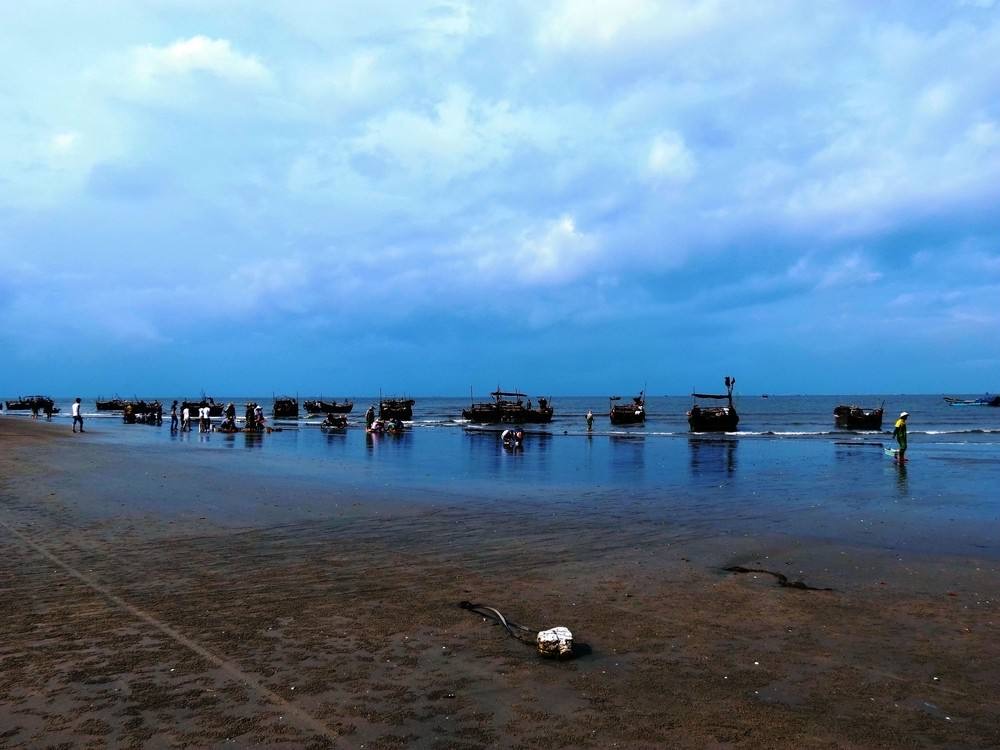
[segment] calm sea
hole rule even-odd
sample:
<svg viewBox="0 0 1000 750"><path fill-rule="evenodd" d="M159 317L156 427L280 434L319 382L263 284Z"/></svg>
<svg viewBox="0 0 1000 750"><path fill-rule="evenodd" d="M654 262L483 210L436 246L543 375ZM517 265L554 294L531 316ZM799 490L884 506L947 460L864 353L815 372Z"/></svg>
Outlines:
<svg viewBox="0 0 1000 750"><path fill-rule="evenodd" d="M1000 408L948 406L939 395L736 397L741 431L722 435L691 435L687 430L688 397L648 397L645 427L611 428L606 397L552 397L556 417L550 425L529 427L523 451L505 451L495 430L471 428L460 416L469 398L418 398L410 428L402 436L367 435L362 428L364 411L375 398L356 398L348 429L333 434L320 431L318 418L271 422L283 430L267 435L171 434L167 426L123 425L119 415L95 412L94 398L86 399L84 412L95 441L191 452L225 452L234 467L250 476L257 472L347 490L365 490L465 503L524 503L562 513L601 513L612 519L652 522L687 532L701 527L712 533L797 533L897 549L1000 557ZM854 403L870 408L884 403L886 416L882 432L855 433L834 430L833 407ZM910 462L899 468L882 450L892 445L891 426L900 410L909 411ZM69 426L70 398L60 398L56 422ZM269 413L271 397L216 397L217 402L258 400ZM588 435L583 418L589 407L596 415L594 431Z"/></svg>

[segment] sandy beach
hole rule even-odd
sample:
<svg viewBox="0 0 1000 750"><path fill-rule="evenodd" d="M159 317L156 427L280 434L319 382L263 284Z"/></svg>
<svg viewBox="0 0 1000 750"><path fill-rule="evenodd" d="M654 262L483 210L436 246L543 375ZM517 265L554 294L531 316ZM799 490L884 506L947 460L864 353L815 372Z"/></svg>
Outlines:
<svg viewBox="0 0 1000 750"><path fill-rule="evenodd" d="M388 485L369 490L279 476L243 476L226 453L101 444L65 426L0 418L0 628L0 747L182 747L231 746L384 748L575 747L979 748L1000 746L998 564L994 558L922 556L785 534L723 535L689 524L617 522L614 513L511 502L469 505L453 494L415 500ZM545 661L494 624L457 607L461 599L482 602L531 627L568 626L584 647L573 661ZM781 586L777 574L820 590Z"/></svg>

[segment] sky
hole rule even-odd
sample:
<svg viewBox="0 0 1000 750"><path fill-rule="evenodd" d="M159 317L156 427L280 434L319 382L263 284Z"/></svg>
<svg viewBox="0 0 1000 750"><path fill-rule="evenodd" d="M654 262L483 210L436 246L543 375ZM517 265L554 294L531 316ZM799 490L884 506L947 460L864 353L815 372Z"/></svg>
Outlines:
<svg viewBox="0 0 1000 750"><path fill-rule="evenodd" d="M99 0L89 3L36 1L0 5L0 397L29 392L102 394L264 393L457 395L515 386L532 393L579 394L712 390L730 373L745 393L977 393L1000 390L1000 8L991 0L920 2L644 0L239 3L226 0Z"/></svg>

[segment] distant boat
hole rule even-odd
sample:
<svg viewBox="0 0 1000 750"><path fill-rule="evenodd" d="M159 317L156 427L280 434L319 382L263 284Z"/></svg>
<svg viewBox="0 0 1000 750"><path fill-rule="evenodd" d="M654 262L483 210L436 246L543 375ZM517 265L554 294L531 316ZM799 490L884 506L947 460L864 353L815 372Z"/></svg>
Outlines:
<svg viewBox="0 0 1000 750"><path fill-rule="evenodd" d="M630 403L618 403L622 398L618 396L609 397L610 405L609 415L610 421L613 425L624 425L643 424L645 420L645 406L644 391L640 391L639 395L632 398Z"/></svg>
<svg viewBox="0 0 1000 750"><path fill-rule="evenodd" d="M415 403L415 399L399 398L388 398L384 399L380 399L379 410L379 419L389 419L412 420L413 415L412 408Z"/></svg>
<svg viewBox="0 0 1000 750"><path fill-rule="evenodd" d="M724 382L727 389L727 394L714 394L692 393L693 399L728 400L728 406L701 407L696 401L687 414L690 430L694 432L732 432L736 430L739 422L739 417L733 404L732 393L735 383L735 378L726 375Z"/></svg>
<svg viewBox="0 0 1000 750"><path fill-rule="evenodd" d="M41 412L47 414L53 414L58 413L60 409L54 406L54 400L50 397L39 395L25 397L19 397L14 400L8 400L5 402L7 410L13 411L24 410L29 410Z"/></svg>
<svg viewBox="0 0 1000 750"><path fill-rule="evenodd" d="M321 399L305 400L302 405L309 414L331 414L329 413L344 414L349 413L353 410L354 402L346 400L342 402L332 401L328 401Z"/></svg>
<svg viewBox="0 0 1000 750"><path fill-rule="evenodd" d="M493 424L508 423L512 424L529 423L547 423L551 421L554 411L547 398L538 398L537 408L533 408L531 398L525 403L526 394L519 392L506 392L499 389L490 394L495 399L491 402L472 403L469 409L463 410L463 417L473 422L484 424Z"/></svg>
<svg viewBox="0 0 1000 750"><path fill-rule="evenodd" d="M1000 407L1000 396L996 396L990 397L988 393L987 396L977 399L972 400L968 399L962 399L951 397L943 397L946 402L951 406L981 406Z"/></svg>
<svg viewBox="0 0 1000 750"><path fill-rule="evenodd" d="M96 401L96 411L123 411L127 402L119 397L114 398L109 400L102 400L99 396Z"/></svg>
<svg viewBox="0 0 1000 750"><path fill-rule="evenodd" d="M288 397L276 397L273 402L273 416L276 418L289 418L294 419L299 417L299 406L296 398Z"/></svg>
<svg viewBox="0 0 1000 750"><path fill-rule="evenodd" d="M838 429L859 430L880 430L882 426L884 405L877 408L865 408L855 405L838 405L834 410L835 424Z"/></svg>

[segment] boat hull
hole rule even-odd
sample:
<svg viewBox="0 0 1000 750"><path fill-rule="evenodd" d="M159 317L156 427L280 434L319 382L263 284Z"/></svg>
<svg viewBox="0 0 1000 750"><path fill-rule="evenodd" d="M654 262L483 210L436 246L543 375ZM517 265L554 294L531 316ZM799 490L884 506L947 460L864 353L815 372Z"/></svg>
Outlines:
<svg viewBox="0 0 1000 750"><path fill-rule="evenodd" d="M842 405L835 408L834 412L835 424L838 429L853 430L881 430L883 421L883 408L867 409L857 406Z"/></svg>
<svg viewBox="0 0 1000 750"><path fill-rule="evenodd" d="M295 419L299 417L299 408L297 400L293 399L275 399L273 406L273 414L274 418Z"/></svg>
<svg viewBox="0 0 1000 750"><path fill-rule="evenodd" d="M333 401L326 401L319 398L314 400L307 400L303 402L303 406L307 413L312 414L327 414L331 413L342 414L350 413L353 409L354 403L350 401L341 402Z"/></svg>
<svg viewBox="0 0 1000 750"><path fill-rule="evenodd" d="M739 417L734 408L730 407L704 407L690 410L687 415L690 431L695 432L733 432L738 429Z"/></svg>
<svg viewBox="0 0 1000 750"><path fill-rule="evenodd" d="M550 423L555 411L550 407L543 409L529 409L515 405L498 408L495 404L476 404L469 409L463 410L462 414L465 419L480 424L512 424L535 423Z"/></svg>
<svg viewBox="0 0 1000 750"><path fill-rule="evenodd" d="M413 399L391 400L384 400L380 402L379 417L383 419L398 419L408 421L412 420L413 416L412 408L415 402Z"/></svg>
<svg viewBox="0 0 1000 750"><path fill-rule="evenodd" d="M609 414L610 421L612 425L629 425L644 424L645 420L645 411L643 407L627 406L617 406L612 408Z"/></svg>

